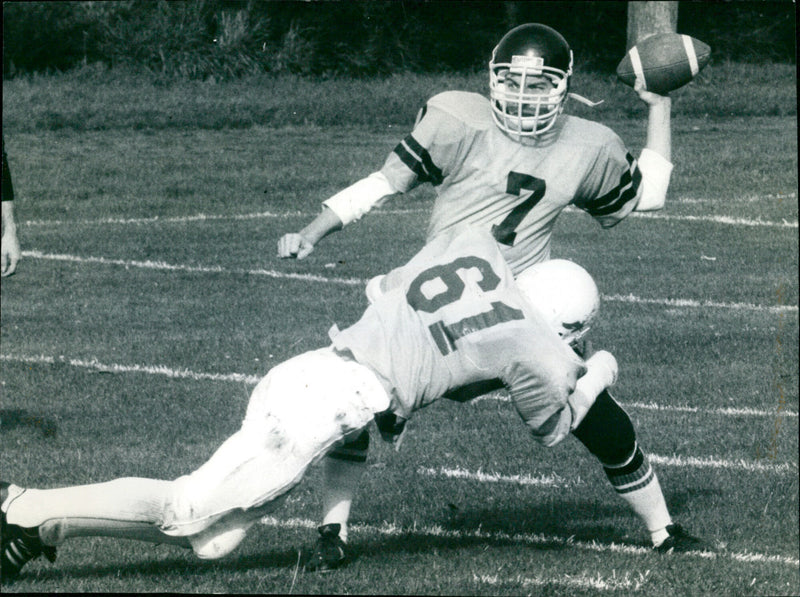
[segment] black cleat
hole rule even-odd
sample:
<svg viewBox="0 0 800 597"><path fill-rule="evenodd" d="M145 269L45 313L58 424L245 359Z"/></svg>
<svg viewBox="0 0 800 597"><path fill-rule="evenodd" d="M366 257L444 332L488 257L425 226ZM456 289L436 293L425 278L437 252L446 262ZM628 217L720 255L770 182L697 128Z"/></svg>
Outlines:
<svg viewBox="0 0 800 597"><path fill-rule="evenodd" d="M38 535L38 528L25 529L17 525L7 523L5 511L0 508L1 515L0 534L0 577L4 584L16 578L25 564L43 555L51 562L55 562L56 554L56 547L44 545ZM8 500L10 483L0 482L0 507Z"/></svg>
<svg viewBox="0 0 800 597"><path fill-rule="evenodd" d="M345 549L346 545L339 536L341 528L340 524L335 523L323 525L318 528L320 535L311 554L304 565L305 571L316 571L321 572L333 570L347 563L348 559Z"/></svg>
<svg viewBox="0 0 800 597"><path fill-rule="evenodd" d="M660 553L670 553L675 552L679 553L691 551L704 551L709 548L704 541L687 533L680 524L670 524L666 528L670 536L653 549Z"/></svg>

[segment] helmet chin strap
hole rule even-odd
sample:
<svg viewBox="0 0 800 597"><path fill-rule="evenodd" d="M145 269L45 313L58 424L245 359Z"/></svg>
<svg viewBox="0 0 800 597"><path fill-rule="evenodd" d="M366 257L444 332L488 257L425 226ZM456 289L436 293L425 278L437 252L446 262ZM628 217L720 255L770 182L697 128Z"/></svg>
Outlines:
<svg viewBox="0 0 800 597"><path fill-rule="evenodd" d="M567 96L580 102L591 107L595 107L605 102L602 100L595 102L586 98L585 97L573 92L568 92Z"/></svg>

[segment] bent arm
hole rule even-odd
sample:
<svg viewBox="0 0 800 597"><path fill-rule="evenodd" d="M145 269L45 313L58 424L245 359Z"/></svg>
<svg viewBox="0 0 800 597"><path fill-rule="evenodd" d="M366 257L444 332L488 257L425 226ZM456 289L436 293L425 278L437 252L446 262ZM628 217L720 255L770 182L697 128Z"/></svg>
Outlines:
<svg viewBox="0 0 800 597"><path fill-rule="evenodd" d="M339 230L344 227L344 223L336 213L325 205L319 215L298 233L313 245L326 236L331 233Z"/></svg>
<svg viewBox="0 0 800 597"><path fill-rule="evenodd" d="M298 233L285 234L280 240L278 246L279 258L294 257L301 259L310 254L317 242L332 232L337 231L360 218L387 197L398 192L380 171L371 174L350 186L323 202L322 212Z"/></svg>
<svg viewBox="0 0 800 597"><path fill-rule="evenodd" d="M586 360L587 372L578 379L574 390L567 400L572 414L572 422L569 429L573 430L578 427L601 392L614 385L618 374L618 365L614 356L609 351L598 351Z"/></svg>
<svg viewBox="0 0 800 597"><path fill-rule="evenodd" d="M638 161L642 177L642 195L635 209L637 211L651 211L663 209L672 169L671 156L671 99L667 96L663 96L643 90L639 84L635 89L641 98L648 106L647 137L645 146Z"/></svg>

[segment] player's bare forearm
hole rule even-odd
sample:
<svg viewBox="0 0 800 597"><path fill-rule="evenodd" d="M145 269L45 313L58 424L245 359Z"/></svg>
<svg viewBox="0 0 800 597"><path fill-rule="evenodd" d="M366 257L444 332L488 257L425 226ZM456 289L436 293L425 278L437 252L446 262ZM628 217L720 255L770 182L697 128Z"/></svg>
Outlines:
<svg viewBox="0 0 800 597"><path fill-rule="evenodd" d="M340 230L344 227L340 218L329 208L324 207L319 215L301 231L301 234L310 240L315 244L320 240L332 232Z"/></svg>
<svg viewBox="0 0 800 597"><path fill-rule="evenodd" d="M667 160L671 162L671 98L646 91L637 86L635 89L641 100L648 105L647 139L645 147L659 154Z"/></svg>
<svg viewBox="0 0 800 597"><path fill-rule="evenodd" d="M283 236L278 242L278 255L282 258L295 258L302 259L312 252L315 245L323 238L329 234L342 228L343 224L340 218L329 208L324 207L319 215L298 233L290 233Z"/></svg>
<svg viewBox="0 0 800 597"><path fill-rule="evenodd" d="M608 351L602 350L597 352L593 352L585 361L586 365L586 373L578 379L575 389L568 398L568 404L572 414L571 430L575 430L581 422L601 392L615 384L618 374L618 365L614 356ZM592 352L591 345L587 343L585 348Z"/></svg>
<svg viewBox="0 0 800 597"><path fill-rule="evenodd" d="M647 129L647 135L646 144L639 157L638 164L642 176L641 189L641 196L636 206L636 211L656 211L664 208L672 169L671 156L671 100L669 96L657 94L643 89L642 84L638 81L634 87L641 100L648 106Z"/></svg>

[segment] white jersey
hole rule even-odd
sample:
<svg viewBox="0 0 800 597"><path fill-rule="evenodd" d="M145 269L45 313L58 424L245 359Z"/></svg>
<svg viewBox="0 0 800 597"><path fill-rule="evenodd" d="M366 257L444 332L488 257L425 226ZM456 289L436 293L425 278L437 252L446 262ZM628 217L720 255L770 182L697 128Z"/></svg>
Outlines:
<svg viewBox="0 0 800 597"><path fill-rule="evenodd" d="M578 379L585 371L585 365L530 305L519 289L492 236L484 229L465 228L455 232L442 234L426 246L407 264L387 274L386 291L371 304L358 322L346 329L332 333L333 345L377 373L392 400L392 412L407 419L415 411L442 397L464 400L494 389L505 388L536 439L547 446L556 443L568 433L572 417L567 401Z"/></svg>
<svg viewBox="0 0 800 597"><path fill-rule="evenodd" d="M414 129L389 156L380 170L397 191L406 192L424 182L432 182L437 194L428 230L428 241L446 231L465 225L476 225L489 229L500 245L505 258L515 275L534 264L549 259L551 234L558 216L567 205L577 206L591 215L604 227L610 227L622 220L634 209L640 197L641 174L635 160L615 133L603 125L568 115L560 116L555 128L540 139L519 141L509 138L494 124L488 99L476 93L450 91L434 96L421 111Z"/></svg>

